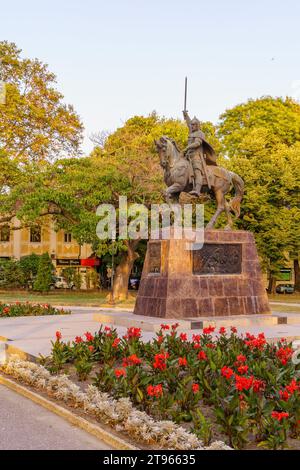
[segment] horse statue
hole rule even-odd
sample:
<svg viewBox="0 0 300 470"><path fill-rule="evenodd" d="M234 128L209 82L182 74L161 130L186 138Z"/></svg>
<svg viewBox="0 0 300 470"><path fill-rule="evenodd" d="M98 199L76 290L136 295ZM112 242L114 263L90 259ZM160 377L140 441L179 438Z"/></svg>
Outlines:
<svg viewBox="0 0 300 470"><path fill-rule="evenodd" d="M212 229L221 213L225 212L227 219L227 224L225 229L231 229L233 225L231 210L238 218L240 214L240 205L244 192L244 182L240 176L233 172L221 167L213 165L206 165L203 184L204 188L211 188L214 194L217 205L217 209L207 225L205 229ZM165 199L168 204L179 202L179 197L181 193L190 192L193 188L193 170L190 162L179 149L175 141L165 136L159 139L154 141L160 157L160 164L164 171L164 181L168 187L165 193ZM231 189L233 185L235 191L235 195L228 203L225 196Z"/></svg>

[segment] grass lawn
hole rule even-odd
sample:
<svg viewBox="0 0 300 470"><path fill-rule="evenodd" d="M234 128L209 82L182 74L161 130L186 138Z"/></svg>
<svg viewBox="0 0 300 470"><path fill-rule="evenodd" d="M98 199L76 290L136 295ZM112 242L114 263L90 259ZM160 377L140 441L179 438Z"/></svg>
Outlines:
<svg viewBox="0 0 300 470"><path fill-rule="evenodd" d="M21 290L0 290L0 302L12 302L19 301L24 302L49 303L52 305L65 305L113 307L108 301L109 292L105 290L101 291L70 291L58 290L52 291L48 294L41 294L34 292L29 292ZM294 303L299 303L299 314L300 312L300 294L296 294L278 294L269 296L269 300L273 302ZM128 300L121 302L116 302L114 306L126 308L131 308L134 306L136 295L136 291L130 291ZM275 311L285 311L287 312L298 311L298 307L292 306L284 306L276 305L273 303L270 308Z"/></svg>
<svg viewBox="0 0 300 470"><path fill-rule="evenodd" d="M29 292L21 290L8 291L0 290L0 302L6 303L19 301L22 302L49 303L52 305L63 305L91 306L112 307L112 305L108 303L107 297L109 293L108 291L91 291L93 292L82 291L78 292L74 291L66 291L60 290L52 291L48 294L41 294L34 292ZM136 292L130 292L129 297L126 301L120 302L116 302L115 306L126 308L134 307Z"/></svg>
<svg viewBox="0 0 300 470"><path fill-rule="evenodd" d="M295 293L293 294L279 294L271 295L269 296L269 300L272 302L294 303L299 303L299 307L300 305L300 293Z"/></svg>

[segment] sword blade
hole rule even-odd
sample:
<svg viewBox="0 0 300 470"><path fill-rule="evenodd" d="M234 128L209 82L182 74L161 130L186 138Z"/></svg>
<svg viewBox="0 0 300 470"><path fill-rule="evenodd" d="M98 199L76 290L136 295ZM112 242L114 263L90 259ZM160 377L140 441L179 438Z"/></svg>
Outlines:
<svg viewBox="0 0 300 470"><path fill-rule="evenodd" d="M186 107L187 103L187 77L185 77L185 88L184 103L184 111L187 111Z"/></svg>

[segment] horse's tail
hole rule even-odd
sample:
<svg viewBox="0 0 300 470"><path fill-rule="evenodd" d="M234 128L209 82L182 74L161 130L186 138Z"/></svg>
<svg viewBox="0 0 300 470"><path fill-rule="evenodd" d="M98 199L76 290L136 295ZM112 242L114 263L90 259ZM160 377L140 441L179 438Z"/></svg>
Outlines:
<svg viewBox="0 0 300 470"><path fill-rule="evenodd" d="M238 217L240 216L240 204L242 200L244 193L244 182L242 178L234 172L230 172L232 178L232 182L235 190L235 196L229 201L229 205L230 209L234 212L235 216Z"/></svg>

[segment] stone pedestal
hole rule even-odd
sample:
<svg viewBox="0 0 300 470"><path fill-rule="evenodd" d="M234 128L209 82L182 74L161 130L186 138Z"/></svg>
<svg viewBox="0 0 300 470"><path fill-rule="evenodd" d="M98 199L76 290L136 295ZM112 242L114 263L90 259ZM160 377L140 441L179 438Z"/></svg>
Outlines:
<svg viewBox="0 0 300 470"><path fill-rule="evenodd" d="M134 314L165 318L188 318L216 316L248 315L270 313L267 295L263 284L260 266L253 234L245 231L232 231L210 230L204 233L204 246L200 249L188 250L186 239L153 240L149 241L139 290L135 307Z"/></svg>

